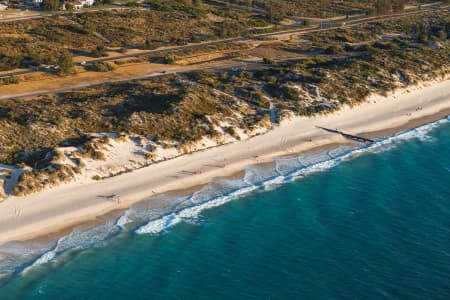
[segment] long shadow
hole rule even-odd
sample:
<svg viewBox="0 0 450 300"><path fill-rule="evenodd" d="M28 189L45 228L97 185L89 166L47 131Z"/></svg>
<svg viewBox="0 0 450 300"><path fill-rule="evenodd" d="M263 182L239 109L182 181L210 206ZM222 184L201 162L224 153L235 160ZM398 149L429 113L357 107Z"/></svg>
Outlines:
<svg viewBox="0 0 450 300"><path fill-rule="evenodd" d="M183 98L181 94L164 94L147 93L140 95L133 95L129 97L120 103L115 105L107 105L103 107L112 115L123 117L127 117L136 112L143 112L159 114L166 112L170 110L174 104L181 102Z"/></svg>

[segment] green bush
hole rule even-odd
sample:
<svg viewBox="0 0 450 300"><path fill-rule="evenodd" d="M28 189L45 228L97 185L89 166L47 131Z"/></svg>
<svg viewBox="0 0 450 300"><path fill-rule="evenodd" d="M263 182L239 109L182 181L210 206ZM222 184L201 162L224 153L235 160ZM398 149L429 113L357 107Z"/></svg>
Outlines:
<svg viewBox="0 0 450 300"><path fill-rule="evenodd" d="M7 85L14 84L18 84L19 82L18 78L14 76L9 76L11 77L1 78L0 81L0 85Z"/></svg>
<svg viewBox="0 0 450 300"><path fill-rule="evenodd" d="M112 71L116 68L111 63L103 62L97 62L90 65L86 66L86 69L90 71L101 72L107 72Z"/></svg>
<svg viewBox="0 0 450 300"><path fill-rule="evenodd" d="M93 57L104 57L108 56L107 52L106 51L106 47L102 45L98 45L91 53Z"/></svg>

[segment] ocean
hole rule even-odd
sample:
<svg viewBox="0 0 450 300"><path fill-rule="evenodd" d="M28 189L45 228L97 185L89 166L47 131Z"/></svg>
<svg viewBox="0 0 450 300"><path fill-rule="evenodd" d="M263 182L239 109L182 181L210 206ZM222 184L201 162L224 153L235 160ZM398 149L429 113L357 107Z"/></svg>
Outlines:
<svg viewBox="0 0 450 300"><path fill-rule="evenodd" d="M274 169L249 167L243 180L217 180L200 191L186 197L160 196L136 204L121 217L105 225L86 231L79 230L52 243L12 243L0 247L0 299L285 299L450 299L450 117L427 125L378 140L374 144L323 152L312 155L279 159ZM167 206L156 211L148 204L152 201L166 201Z"/></svg>

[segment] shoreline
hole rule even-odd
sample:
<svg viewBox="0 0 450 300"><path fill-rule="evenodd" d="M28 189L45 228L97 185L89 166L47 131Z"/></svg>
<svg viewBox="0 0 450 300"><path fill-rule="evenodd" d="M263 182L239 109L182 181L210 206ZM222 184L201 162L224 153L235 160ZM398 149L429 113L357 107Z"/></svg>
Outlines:
<svg viewBox="0 0 450 300"><path fill-rule="evenodd" d="M363 103L352 108L346 107L331 114L311 117L295 117L264 134L244 141L219 146L202 151L192 153L127 173L88 184L73 182L24 197L10 197L0 203L0 245L12 241L37 240L47 240L54 239L69 232L74 228L95 226L109 220L132 205L157 194L167 193L174 194L185 194L199 189L214 178L221 177L239 177L247 166L271 163L278 157L289 156L300 153L309 153L349 143L344 138L316 129L316 125L340 129L353 134L359 134L370 138L389 135L399 131L409 129L444 118L450 114L450 80L445 80L423 87L409 88L398 91L387 97L373 96ZM109 201L98 195L117 193L121 199L119 204ZM182 170L196 173L183 174ZM418 105L424 108L417 112Z"/></svg>
<svg viewBox="0 0 450 300"><path fill-rule="evenodd" d="M40 235L29 239L21 240L25 242L49 242L54 241L76 230L88 230L115 220L131 207L113 210L98 216L94 219L81 222L61 229L55 232L51 232L47 234ZM394 128L389 128L374 132L362 133L369 138L375 138L392 135L399 132L413 129L442 119L450 115L450 107L433 115L420 117L421 118L410 120L407 124ZM355 143L350 142L337 143L328 144L302 152L274 157L273 161L258 164L248 165L249 166L255 166L270 167L275 165L275 159L286 157L291 157L298 154L313 154L322 151L335 149L340 146L348 146L355 145ZM171 190L163 193L171 196L180 197L185 196L198 191L209 183L205 183L183 189ZM245 170L240 170L233 174L219 177L225 179L242 179L245 174ZM141 199L132 204L138 203L141 201L145 201L145 199Z"/></svg>

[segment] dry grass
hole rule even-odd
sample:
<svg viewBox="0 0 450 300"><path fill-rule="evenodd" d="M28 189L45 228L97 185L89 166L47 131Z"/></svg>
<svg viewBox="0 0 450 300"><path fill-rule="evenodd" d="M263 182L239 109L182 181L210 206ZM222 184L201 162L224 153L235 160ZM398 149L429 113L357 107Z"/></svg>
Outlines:
<svg viewBox="0 0 450 300"><path fill-rule="evenodd" d="M243 132L250 131L256 127L269 126L271 104L267 94L281 118L284 114L308 115L332 112L344 104L352 105L365 100L371 92L385 93L399 87L448 74L450 41L441 32L449 26L449 16L443 13L409 18L378 24L365 25L358 28L332 30L325 33L305 36L317 52L308 58L273 64L257 71L240 70L212 73L198 72L102 85L61 94L0 102L0 161L10 164L26 164L32 169L24 173L16 187L15 193L21 195L71 179L77 170L67 165L60 165L61 158L54 149L58 146L79 146L79 157L103 159L102 149L107 140L91 140L90 133L119 132L143 137L152 136L158 141L167 141L180 149L188 150L190 145L205 137L217 139L224 131L233 136L236 128ZM303 53L304 47L296 42L284 43L265 43L266 55L287 55L286 53ZM396 39L380 40L381 35L388 33L402 33ZM143 154L150 160L154 159L150 151ZM78 74L89 80L92 73Z"/></svg>

